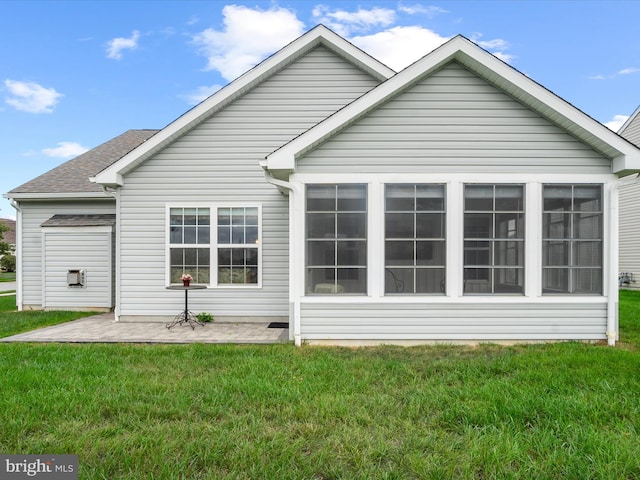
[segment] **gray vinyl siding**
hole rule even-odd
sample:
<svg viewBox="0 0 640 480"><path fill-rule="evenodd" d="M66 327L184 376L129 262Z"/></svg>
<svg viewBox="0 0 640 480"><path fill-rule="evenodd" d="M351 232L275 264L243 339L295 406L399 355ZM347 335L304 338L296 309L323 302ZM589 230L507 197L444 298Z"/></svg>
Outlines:
<svg viewBox="0 0 640 480"><path fill-rule="evenodd" d="M631 273L636 281L624 286L627 288L640 288L640 184L637 183L620 187L619 194L619 272Z"/></svg>
<svg viewBox="0 0 640 480"><path fill-rule="evenodd" d="M420 173L441 172L444 165L449 172L507 173L514 172L547 173L610 173L610 161L542 117L456 63L452 63L432 75L423 79L321 145L298 161L297 171L303 173L383 173L392 171L398 173Z"/></svg>
<svg viewBox="0 0 640 480"><path fill-rule="evenodd" d="M42 308L42 293L43 287L42 283L43 271L42 229L41 224L56 214L115 214L115 203L111 198L100 201L90 201L86 200L70 201L28 201L21 201L20 206L22 213L22 236L20 250L22 258L21 284L23 305L27 308Z"/></svg>
<svg viewBox="0 0 640 480"><path fill-rule="evenodd" d="M606 303L590 304L527 303L517 304L390 304L381 303L369 304L350 304L338 303L308 304L302 303L301 308L301 328L302 340L391 340L490 341L519 340L601 340L606 338Z"/></svg>
<svg viewBox="0 0 640 480"><path fill-rule="evenodd" d="M47 310L56 309L92 309L96 308L109 309L113 307L112 284L112 232L57 232L45 227L44 232L44 249L43 262L45 267L44 306ZM85 270L85 285L81 287L70 287L67 283L67 272L71 269Z"/></svg>
<svg viewBox="0 0 640 480"><path fill-rule="evenodd" d="M620 187L619 194L619 272L632 274L635 281L623 287L628 288L640 288L640 182ZM623 137L637 145L640 145L640 115L636 115L621 134Z"/></svg>
<svg viewBox="0 0 640 480"><path fill-rule="evenodd" d="M640 114L637 114L633 119L626 127L623 132L619 132L622 136L636 145L640 146Z"/></svg>
<svg viewBox="0 0 640 480"><path fill-rule="evenodd" d="M267 183L258 162L274 150L377 85L378 81L323 48L317 48L290 65L223 109L127 175L121 191L120 232L121 316L150 315L173 315L182 307L183 293L165 291L166 204L195 205L236 202L249 205L262 204L262 287L213 288L190 293L190 306L194 312L207 311L216 316L261 317L289 316L288 213L288 198L281 195L275 187Z"/></svg>

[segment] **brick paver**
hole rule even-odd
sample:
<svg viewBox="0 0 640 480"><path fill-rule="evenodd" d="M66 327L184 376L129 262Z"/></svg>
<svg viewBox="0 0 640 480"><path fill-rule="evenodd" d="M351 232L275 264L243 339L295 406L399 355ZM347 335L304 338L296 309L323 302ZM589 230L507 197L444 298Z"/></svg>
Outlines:
<svg viewBox="0 0 640 480"><path fill-rule="evenodd" d="M189 326L176 326L168 330L164 323L122 322L113 322L113 313L93 316L54 326L39 329L5 338L1 338L0 342L55 342L88 343L263 343L281 343L289 341L289 329L268 328L268 323L208 323L203 326L196 326L194 330Z"/></svg>

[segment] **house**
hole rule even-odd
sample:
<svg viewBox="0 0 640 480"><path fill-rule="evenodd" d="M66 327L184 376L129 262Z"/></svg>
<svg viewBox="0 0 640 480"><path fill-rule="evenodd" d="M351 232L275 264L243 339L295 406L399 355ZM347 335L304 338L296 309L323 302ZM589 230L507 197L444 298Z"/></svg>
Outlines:
<svg viewBox="0 0 640 480"><path fill-rule="evenodd" d="M455 38L397 74L323 26L317 26L161 130L128 132L6 194L18 209L18 308L113 308L117 321L169 321L181 307L181 292L166 290L186 271L207 288L190 295L193 310L212 312L218 321L288 322L294 342L347 344L504 341L605 340L614 345L617 334L617 198L619 178L640 170L640 149L464 37Z"/></svg>
<svg viewBox="0 0 640 480"><path fill-rule="evenodd" d="M640 196L640 182L634 181L620 187L620 218L619 223L620 227L619 234L619 282L621 287L635 289L640 288L640 212L638 200ZM636 145L640 145L640 106L621 127L618 133L625 138Z"/></svg>

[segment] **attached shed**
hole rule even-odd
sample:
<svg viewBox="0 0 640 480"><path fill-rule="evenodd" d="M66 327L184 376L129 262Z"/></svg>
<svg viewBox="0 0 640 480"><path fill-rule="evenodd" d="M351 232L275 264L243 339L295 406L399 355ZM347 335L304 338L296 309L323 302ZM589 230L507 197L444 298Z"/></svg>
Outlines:
<svg viewBox="0 0 640 480"><path fill-rule="evenodd" d="M115 230L116 218L114 214L64 215L53 216L42 224L42 265L43 277L42 308L49 310L66 309L109 311L114 307L114 279Z"/></svg>

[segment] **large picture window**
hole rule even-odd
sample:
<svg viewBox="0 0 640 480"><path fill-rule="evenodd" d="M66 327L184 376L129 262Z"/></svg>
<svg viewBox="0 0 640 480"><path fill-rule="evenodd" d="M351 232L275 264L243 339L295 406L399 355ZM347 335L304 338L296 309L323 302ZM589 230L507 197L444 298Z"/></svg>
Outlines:
<svg viewBox="0 0 640 480"><path fill-rule="evenodd" d="M464 190L464 294L524 294L524 185L491 184L489 185L465 185Z"/></svg>
<svg viewBox="0 0 640 480"><path fill-rule="evenodd" d="M387 184L385 188L385 294L444 294L445 290L445 186L429 184Z"/></svg>
<svg viewBox="0 0 640 480"><path fill-rule="evenodd" d="M367 294L367 186L362 184L316 184L306 186L306 293L311 294Z"/></svg>
<svg viewBox="0 0 640 480"><path fill-rule="evenodd" d="M543 274L542 285L544 294L602 294L603 239L602 185L543 185Z"/></svg>
<svg viewBox="0 0 640 480"><path fill-rule="evenodd" d="M210 208L170 208L169 240L170 246L170 283L180 283L180 278L183 273L188 273L192 275L195 283L210 284L210 236Z"/></svg>

